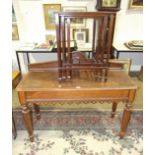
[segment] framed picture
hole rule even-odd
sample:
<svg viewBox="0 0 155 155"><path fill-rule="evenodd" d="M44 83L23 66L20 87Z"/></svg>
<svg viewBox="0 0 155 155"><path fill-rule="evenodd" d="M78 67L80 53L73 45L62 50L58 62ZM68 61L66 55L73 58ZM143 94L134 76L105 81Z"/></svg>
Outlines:
<svg viewBox="0 0 155 155"><path fill-rule="evenodd" d="M14 8L12 4L12 22L16 22L16 18Z"/></svg>
<svg viewBox="0 0 155 155"><path fill-rule="evenodd" d="M129 9L132 10L142 10L143 8L143 0L129 0Z"/></svg>
<svg viewBox="0 0 155 155"><path fill-rule="evenodd" d="M100 11L119 11L120 9L120 4L121 0L97 0L96 9Z"/></svg>
<svg viewBox="0 0 155 155"><path fill-rule="evenodd" d="M75 35L75 39L77 43L78 48L79 47L83 46L86 41L86 36L84 32L80 31L78 32L76 32Z"/></svg>
<svg viewBox="0 0 155 155"><path fill-rule="evenodd" d="M71 20L71 27L85 27L86 25L86 19L76 18L72 19ZM63 7L62 11L63 9L63 12L86 12L87 10L87 8L85 7L79 7L81 6L77 7L79 6L75 7L69 7L65 6L67 7Z"/></svg>
<svg viewBox="0 0 155 155"><path fill-rule="evenodd" d="M73 39L76 40L76 41L81 43L85 43L89 41L88 38L89 40L89 35L88 37L89 33L89 29L85 29L87 28L83 29L73 29Z"/></svg>
<svg viewBox="0 0 155 155"><path fill-rule="evenodd" d="M43 4L44 13L45 25L46 29L49 30L53 29L53 31L56 27L55 22L55 16L54 12L58 12L61 11L61 4Z"/></svg>
<svg viewBox="0 0 155 155"><path fill-rule="evenodd" d="M12 24L12 40L19 40L19 36L18 31L17 24Z"/></svg>
<svg viewBox="0 0 155 155"><path fill-rule="evenodd" d="M73 39L76 40L77 44L78 47L82 47L86 44L85 43L89 41L88 39L89 39L88 33L89 35L89 29L73 29Z"/></svg>

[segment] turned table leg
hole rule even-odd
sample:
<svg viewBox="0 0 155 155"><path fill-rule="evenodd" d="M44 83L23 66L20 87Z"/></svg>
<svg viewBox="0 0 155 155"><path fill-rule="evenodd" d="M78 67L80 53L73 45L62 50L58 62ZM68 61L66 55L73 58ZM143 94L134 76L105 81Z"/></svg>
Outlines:
<svg viewBox="0 0 155 155"><path fill-rule="evenodd" d="M132 111L133 103L135 96L136 90L130 90L128 96L128 100L127 98L126 102L123 114L121 125L121 129L119 134L120 138L123 138L127 129L129 121L130 121L130 119Z"/></svg>
<svg viewBox="0 0 155 155"><path fill-rule="evenodd" d="M24 123L29 135L30 141L33 142L34 141L33 128L32 123L32 119L29 108L26 102L26 97L25 92L21 91L22 92L18 92L19 100L22 107L23 119Z"/></svg>
<svg viewBox="0 0 155 155"><path fill-rule="evenodd" d="M23 105L22 108L23 118L25 125L25 126L27 129L31 143L32 142L34 141L33 129L32 122L32 117L30 113L29 107L27 105Z"/></svg>
<svg viewBox="0 0 155 155"><path fill-rule="evenodd" d="M112 105L112 109L111 118L114 118L116 112L117 106L117 102L113 102Z"/></svg>
<svg viewBox="0 0 155 155"><path fill-rule="evenodd" d="M120 138L123 138L127 129L129 121L130 121L130 119L132 111L131 108L132 106L128 101L125 106L125 108L123 114L121 125L121 130L119 134Z"/></svg>
<svg viewBox="0 0 155 155"><path fill-rule="evenodd" d="M37 121L38 120L40 120L41 116L40 112L40 108L39 105L35 104L34 103L34 108Z"/></svg>

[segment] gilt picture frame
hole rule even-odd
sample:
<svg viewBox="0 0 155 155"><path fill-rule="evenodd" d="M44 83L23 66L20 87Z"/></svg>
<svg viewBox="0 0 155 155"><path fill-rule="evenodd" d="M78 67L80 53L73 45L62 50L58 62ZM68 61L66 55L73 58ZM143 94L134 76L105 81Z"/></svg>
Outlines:
<svg viewBox="0 0 155 155"><path fill-rule="evenodd" d="M17 24L12 24L12 40L19 40L19 37Z"/></svg>
<svg viewBox="0 0 155 155"><path fill-rule="evenodd" d="M129 5L128 9L131 10L143 10L143 0L129 0Z"/></svg>
<svg viewBox="0 0 155 155"><path fill-rule="evenodd" d="M57 12L61 11L61 4L43 4L44 17L45 23L45 28L48 30L55 30L56 29L55 20L55 12Z"/></svg>
<svg viewBox="0 0 155 155"><path fill-rule="evenodd" d="M96 9L99 11L119 11L120 10L120 6L121 0L97 0Z"/></svg>

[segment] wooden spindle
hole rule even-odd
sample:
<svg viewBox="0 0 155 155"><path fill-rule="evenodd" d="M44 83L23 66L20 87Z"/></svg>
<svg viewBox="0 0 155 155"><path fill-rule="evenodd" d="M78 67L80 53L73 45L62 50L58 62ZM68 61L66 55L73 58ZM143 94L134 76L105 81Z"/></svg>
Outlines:
<svg viewBox="0 0 155 155"><path fill-rule="evenodd" d="M59 15L60 14L56 14L55 16L56 24L56 29L57 43L57 49L58 63L58 77L59 81L62 80L62 69L61 71L62 66L61 53L61 40L60 29L60 25L61 21Z"/></svg>
<svg viewBox="0 0 155 155"><path fill-rule="evenodd" d="M93 52L95 52L95 46L96 32L96 19L94 17L93 22L93 37L92 50L92 59L93 57Z"/></svg>
<svg viewBox="0 0 155 155"><path fill-rule="evenodd" d="M103 23L102 28L102 50L101 55L102 61L104 64L104 58L105 60L104 54L105 56L106 42L106 35L108 24L108 17L106 16L105 15L102 21L102 25Z"/></svg>
<svg viewBox="0 0 155 155"><path fill-rule="evenodd" d="M68 51L67 49L68 53L68 64L71 64L71 55L70 42L70 18L67 18L67 47ZM68 78L71 78L71 71L69 71L69 74Z"/></svg>
<svg viewBox="0 0 155 155"><path fill-rule="evenodd" d="M62 32L61 30L62 36L62 46L63 60L63 64L67 63L66 62L66 38L65 33L66 35L65 30L65 19L63 15L61 18L61 28ZM63 75L63 79L66 79L66 70L63 70L62 73Z"/></svg>
<svg viewBox="0 0 155 155"><path fill-rule="evenodd" d="M101 54L101 36L102 38L101 32L102 28L101 30L102 26L102 22L101 18L96 19L98 20L98 31L97 42L98 40L96 54L97 58L97 62L100 62L101 60L101 56L100 58Z"/></svg>
<svg viewBox="0 0 155 155"><path fill-rule="evenodd" d="M107 47L107 52L108 58L107 61L109 58L110 54L111 55L110 51L111 53L112 46L113 34L112 36L114 29L115 15L113 14L114 15L110 15L110 17L109 26L108 33L107 44L108 42Z"/></svg>

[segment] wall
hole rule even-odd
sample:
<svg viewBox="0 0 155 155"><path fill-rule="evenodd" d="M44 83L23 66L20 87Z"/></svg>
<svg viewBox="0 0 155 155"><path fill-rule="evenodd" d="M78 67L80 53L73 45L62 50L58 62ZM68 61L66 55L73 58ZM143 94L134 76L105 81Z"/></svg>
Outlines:
<svg viewBox="0 0 155 155"><path fill-rule="evenodd" d="M134 40L143 40L143 12L141 11L135 10L128 10L128 4L129 0L122 0L121 5L121 12L120 10L117 14L115 28L113 43L118 45L123 43L127 41ZM119 59L129 58L132 59L132 63L131 70L136 71L138 70L139 71L141 67L142 64L143 66L143 53L120 53Z"/></svg>
<svg viewBox="0 0 155 155"><path fill-rule="evenodd" d="M56 32L54 31L50 31L45 29L44 17L43 12L43 6L41 5L48 3L61 3L63 7L64 6L85 6L87 7L87 11L93 11L95 10L96 0L78 0L74 1L70 0L13 0L13 4L15 11L17 22L20 40L18 41L13 41L13 67L17 69L16 60L15 50L21 43L26 42L36 42L40 43L45 42L45 35L48 34L53 34ZM117 14L115 29L113 42L121 43L129 40L138 39L142 39L142 30L143 16L142 11L132 11L127 9L128 5L128 0L122 0L121 6L121 10ZM56 58L56 54L52 54L52 56L48 54L41 55L35 54L30 54L30 58L32 62L48 60L55 60ZM27 63L25 59L25 56L21 55L20 56L21 64L23 73L27 71L26 66ZM139 59L137 55L133 55L131 56L135 59L134 61L139 63L138 61ZM135 65L139 65L140 64L134 63Z"/></svg>

